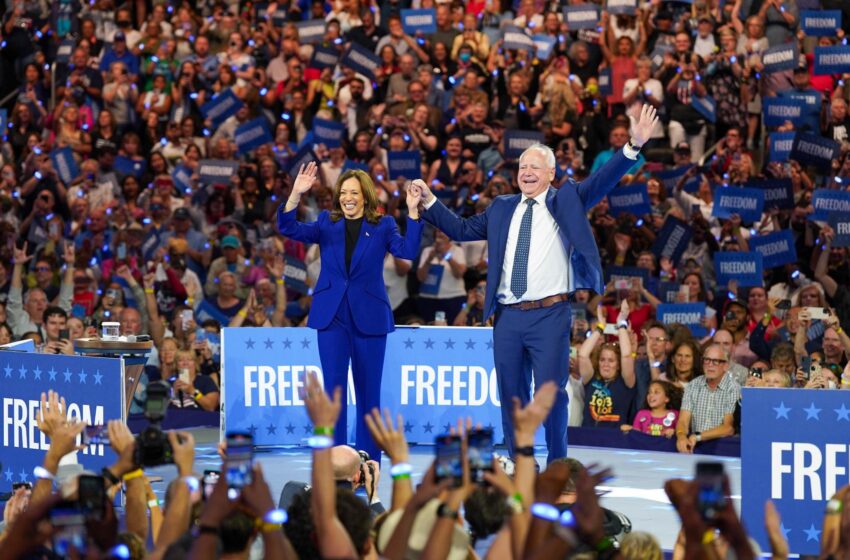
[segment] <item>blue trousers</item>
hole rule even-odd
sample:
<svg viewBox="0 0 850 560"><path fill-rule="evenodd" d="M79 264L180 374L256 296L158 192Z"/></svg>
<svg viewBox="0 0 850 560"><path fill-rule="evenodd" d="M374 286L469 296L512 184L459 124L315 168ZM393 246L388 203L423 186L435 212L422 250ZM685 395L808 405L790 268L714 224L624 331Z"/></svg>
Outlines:
<svg viewBox="0 0 850 560"><path fill-rule="evenodd" d="M524 406L529 400L530 386L533 374L535 388L548 381L555 381L560 389L553 408L544 424L548 455L547 463L567 455L568 396L565 390L569 374L569 361L571 310L569 302L560 302L550 307L524 311L502 306L498 306L494 328L494 357L499 387L503 428L509 453L513 458L515 446L512 419L512 397L518 397Z"/></svg>
<svg viewBox="0 0 850 560"><path fill-rule="evenodd" d="M372 459L381 462L381 453L372 438L364 421L364 415L376 407L380 408L380 395L382 374L386 345L386 335L365 335L358 330L353 319L347 297L342 301L334 319L327 328L317 331L318 344L326 391L332 396L335 387L339 386L343 388L341 413L334 430L335 445L348 445L347 420L347 388L349 361L351 366L357 408L355 425L356 435L356 449L367 451Z"/></svg>

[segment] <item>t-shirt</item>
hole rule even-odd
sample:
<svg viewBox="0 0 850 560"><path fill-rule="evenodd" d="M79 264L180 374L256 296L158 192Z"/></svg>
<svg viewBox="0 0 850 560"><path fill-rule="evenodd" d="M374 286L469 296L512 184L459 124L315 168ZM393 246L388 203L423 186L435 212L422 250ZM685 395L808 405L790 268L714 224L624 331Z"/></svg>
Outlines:
<svg viewBox="0 0 850 560"><path fill-rule="evenodd" d="M663 417L654 417L650 409L642 409L637 414L633 423L633 428L647 434L655 436L664 436L664 430L671 429L675 429L678 419L679 412L674 410L668 411Z"/></svg>
<svg viewBox="0 0 850 560"><path fill-rule="evenodd" d="M622 377L618 376L614 381L606 382L599 378L594 378L585 385L585 412L582 425L586 427L598 427L619 428L623 423L627 423L632 411L636 389L627 387Z"/></svg>

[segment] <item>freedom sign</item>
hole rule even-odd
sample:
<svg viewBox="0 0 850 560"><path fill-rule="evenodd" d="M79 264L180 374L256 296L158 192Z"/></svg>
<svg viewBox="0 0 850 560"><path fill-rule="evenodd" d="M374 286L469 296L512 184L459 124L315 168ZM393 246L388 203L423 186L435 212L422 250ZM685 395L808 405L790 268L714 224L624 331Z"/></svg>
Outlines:
<svg viewBox="0 0 850 560"><path fill-rule="evenodd" d="M807 164L817 167L822 170L830 170L832 165L832 160L837 157L840 146L838 142L818 135L804 132L797 132L794 141L790 158L797 161L802 164Z"/></svg>
<svg viewBox="0 0 850 560"><path fill-rule="evenodd" d="M327 28L327 23L322 19L310 19L312 20L303 21L295 23L298 30L298 39L303 44L312 44L321 43Z"/></svg>
<svg viewBox="0 0 850 560"><path fill-rule="evenodd" d="M421 179L421 153L417 150L411 150L407 151L387 151L388 171L390 180L395 180L402 177L408 180Z"/></svg>
<svg viewBox="0 0 850 560"><path fill-rule="evenodd" d="M388 335L381 386L381 404L405 416L405 436L409 442L432 444L437 434L447 433L461 415L473 415L481 425L494 428L494 442L501 442L503 438L498 388L493 358L492 328L483 327L468 328L402 327ZM225 431L244 431L253 434L255 445L303 445L313 430L300 395L307 373L313 372L323 379L315 330L307 328L224 328L222 340L222 401L227 414L222 417ZM349 376L346 398L350 442L354 441L356 396ZM543 442L541 428L536 436L536 442Z"/></svg>
<svg viewBox="0 0 850 560"><path fill-rule="evenodd" d="M797 257L793 234L790 230L783 230L777 232L751 237L748 242L751 251L756 251L761 255L764 268L774 268L789 263L796 263Z"/></svg>
<svg viewBox="0 0 850 560"><path fill-rule="evenodd" d="M687 247L690 240L693 234L692 228L685 222L671 215L668 215L655 241L652 246L651 250L659 259L663 257L669 258L674 264L678 263Z"/></svg>
<svg viewBox="0 0 850 560"><path fill-rule="evenodd" d="M764 71L768 73L790 70L794 69L797 65L799 55L796 43L786 43L769 48L762 53L762 59L764 66Z"/></svg>
<svg viewBox="0 0 850 560"><path fill-rule="evenodd" d="M556 38L546 35L533 35L532 38L536 51L536 57L540 60L547 60L553 51L557 41Z"/></svg>
<svg viewBox="0 0 850 560"><path fill-rule="evenodd" d="M805 103L799 99L776 97L764 97L762 101L763 107L763 116L765 125L771 127L780 126L788 120L796 126L800 124L804 118L804 107Z"/></svg>
<svg viewBox="0 0 850 560"><path fill-rule="evenodd" d="M201 111L205 119L211 120L214 128L220 126L226 119L235 114L245 105L233 92L230 88L228 88L203 105Z"/></svg>
<svg viewBox="0 0 850 560"><path fill-rule="evenodd" d="M815 47L814 62L814 74L819 75L842 74L850 71L850 45L841 45L829 47Z"/></svg>
<svg viewBox="0 0 850 560"><path fill-rule="evenodd" d="M230 160L201 160L199 164L199 168L198 172L201 182L208 184L224 184L229 185L233 176L237 174L239 166L238 162Z"/></svg>
<svg viewBox="0 0 850 560"><path fill-rule="evenodd" d="M727 219L733 214L738 214L744 223L752 223L758 221L761 217L764 205L764 192L758 189L741 187L724 187L717 190L714 194L714 202L712 215L720 218Z"/></svg>
<svg viewBox="0 0 850 560"><path fill-rule="evenodd" d="M606 5L606 9L609 14L620 15L620 14L629 15L635 15L637 11L637 0L607 0Z"/></svg>
<svg viewBox="0 0 850 560"><path fill-rule="evenodd" d="M340 146L346 131L346 127L343 123L319 118L313 118L313 136L315 143L324 145L329 148L335 148Z"/></svg>
<svg viewBox="0 0 850 560"><path fill-rule="evenodd" d="M235 142L237 146L239 154L244 154L249 152L264 144L273 142L269 129L267 120L263 117L258 117L238 127L235 131Z"/></svg>
<svg viewBox="0 0 850 560"><path fill-rule="evenodd" d="M815 189L812 196L812 204L814 212L807 217L811 221L828 221L830 212L850 212L850 192L846 191L827 189Z"/></svg>
<svg viewBox="0 0 850 560"><path fill-rule="evenodd" d="M339 51L333 47L323 47L319 45L313 48L314 49L310 64L310 66L317 69L334 68L339 61Z"/></svg>
<svg viewBox="0 0 850 560"><path fill-rule="evenodd" d="M835 234L832 244L835 247L846 247L850 246L850 212L831 212L829 215L829 224Z"/></svg>
<svg viewBox="0 0 850 560"><path fill-rule="evenodd" d="M581 4L568 6L563 8L563 17L570 31L586 29L596 29L600 19L599 8L596 4L585 3Z"/></svg>
<svg viewBox="0 0 850 560"><path fill-rule="evenodd" d="M404 32L410 35L414 35L418 32L425 34L435 33L437 31L436 18L436 11L433 7L426 9L402 9L400 13Z"/></svg>
<svg viewBox="0 0 850 560"><path fill-rule="evenodd" d="M174 183L182 193L191 192L192 184L192 171L189 167L179 163L173 170L171 176Z"/></svg>
<svg viewBox="0 0 850 560"><path fill-rule="evenodd" d="M305 295L311 293L307 283L307 267L303 260L289 256L285 261L284 276L287 288L298 292Z"/></svg>
<svg viewBox="0 0 850 560"><path fill-rule="evenodd" d="M3 436L0 442L1 479L5 485L22 482L34 483L33 468L42 465L49 440L37 427L41 394L54 389L66 400L67 417L92 425L105 425L109 419L126 420L122 405L123 397L123 361L115 358L100 358L8 351L0 351L0 378L3 384L2 413L3 417ZM109 446L95 445L75 453L76 459L85 469L97 472L113 463L117 458Z"/></svg>
<svg viewBox="0 0 850 560"><path fill-rule="evenodd" d="M759 189L764 193L764 209L778 208L779 209L792 209L794 205L793 189L791 179L786 179L761 179L748 181L744 187Z"/></svg>
<svg viewBox="0 0 850 560"><path fill-rule="evenodd" d="M647 187L645 183L625 186L619 186L608 194L608 201L611 214L616 217L623 213L628 213L639 217L651 213L651 207L647 191Z"/></svg>
<svg viewBox="0 0 850 560"><path fill-rule="evenodd" d="M509 160L514 160L518 159L525 149L536 143L540 143L544 142L544 135L542 132L511 129L504 132L504 142L505 158Z"/></svg>
<svg viewBox="0 0 850 560"><path fill-rule="evenodd" d="M513 25L509 25L504 28L503 39L503 47L510 50L526 50L531 51L534 47L534 43L531 37L522 29Z"/></svg>
<svg viewBox="0 0 850 560"><path fill-rule="evenodd" d="M807 391L796 389L742 388L742 425L741 460L742 516L749 533L766 550L770 550L764 523L764 507L767 500L772 500L782 518L782 529L792 553L818 555L820 550L820 539L826 503L837 490L850 483L848 432L850 428L850 404L844 391Z"/></svg>
<svg viewBox="0 0 850 560"><path fill-rule="evenodd" d="M759 287L763 285L763 267L761 254L755 251L743 252L720 251L714 254L714 265L718 286L727 286L733 279L742 287Z"/></svg>
<svg viewBox="0 0 850 560"><path fill-rule="evenodd" d="M784 163L788 162L793 145L795 135L795 131L789 132L773 132L769 134L770 148L770 162Z"/></svg>
<svg viewBox="0 0 850 560"><path fill-rule="evenodd" d="M598 80L598 84L600 95L607 96L612 95L613 91L611 79L611 72L610 68L604 68L599 70Z"/></svg>
<svg viewBox="0 0 850 560"><path fill-rule="evenodd" d="M823 36L834 37L838 29L841 28L842 20L842 15L840 10L801 10L800 15L800 21L801 27L805 34L809 36Z"/></svg>
<svg viewBox="0 0 850 560"><path fill-rule="evenodd" d="M53 166L61 181L67 185L73 182L76 177L80 175L80 171L73 156L73 150L69 147L57 148L50 152L50 156Z"/></svg>
<svg viewBox="0 0 850 560"><path fill-rule="evenodd" d="M369 50L355 42L351 42L349 48L343 56L341 60L341 64L350 68L369 78L374 80L375 76L375 71L381 63L379 57Z"/></svg>
<svg viewBox="0 0 850 560"><path fill-rule="evenodd" d="M648 286L650 277L648 269L637 267L631 267L610 265L605 267L604 272L607 283L616 278L629 278L636 277L641 279L643 286Z"/></svg>
<svg viewBox="0 0 850 560"><path fill-rule="evenodd" d="M691 98L691 106L704 117L712 123L716 122L716 101L709 94L701 97L697 95L693 95Z"/></svg>
<svg viewBox="0 0 850 560"><path fill-rule="evenodd" d="M707 330L702 322L706 313L706 302L698 302L696 303L663 303L658 305L656 309L657 320L666 325L671 324L682 324L689 328L692 334L697 337L702 337L707 335Z"/></svg>

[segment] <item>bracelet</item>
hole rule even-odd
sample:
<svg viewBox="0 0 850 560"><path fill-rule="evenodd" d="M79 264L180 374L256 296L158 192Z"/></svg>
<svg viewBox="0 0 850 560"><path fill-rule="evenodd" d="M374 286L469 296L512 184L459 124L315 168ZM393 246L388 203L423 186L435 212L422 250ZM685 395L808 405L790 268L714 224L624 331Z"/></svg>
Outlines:
<svg viewBox="0 0 850 560"><path fill-rule="evenodd" d="M314 435L321 436L334 436L334 428L326 426L315 426L313 432Z"/></svg>
<svg viewBox="0 0 850 560"><path fill-rule="evenodd" d="M307 446L315 450L320 450L329 448L333 446L333 439L330 437L322 435L316 435L311 437L307 438L306 443Z"/></svg>
<svg viewBox="0 0 850 560"><path fill-rule="evenodd" d="M246 311L243 309L242 309L237 312L237 314L238 316L244 318L247 316L247 311Z"/></svg>
<svg viewBox="0 0 850 560"><path fill-rule="evenodd" d="M398 480L407 479L411 478L412 470L412 465L409 463L399 463L392 466L390 470L390 473L393 480Z"/></svg>
<svg viewBox="0 0 850 560"><path fill-rule="evenodd" d="M537 502L531 505L530 510L533 516L534 516L547 521L555 521L559 519L560 513L554 505L542 502Z"/></svg>
<svg viewBox="0 0 850 560"><path fill-rule="evenodd" d="M622 321L618 323L617 328L620 329L627 329L628 327L629 326L627 321Z"/></svg>
<svg viewBox="0 0 850 560"><path fill-rule="evenodd" d="M126 483L126 481L130 480L144 476L143 470L139 468L123 476L123 479Z"/></svg>
<svg viewBox="0 0 850 560"><path fill-rule="evenodd" d="M632 359L633 359L637 358L638 354L636 352L632 352L630 355Z"/></svg>
<svg viewBox="0 0 850 560"><path fill-rule="evenodd" d="M101 471L102 476L108 480L112 485L116 485L121 483L121 480L110 471L108 467L104 467Z"/></svg>
<svg viewBox="0 0 850 560"><path fill-rule="evenodd" d="M203 393L196 389L194 392L193 396L193 400L197 401L199 398L203 397Z"/></svg>
<svg viewBox="0 0 850 560"><path fill-rule="evenodd" d="M529 445L531 446L516 447L514 451L516 456L534 457L535 452L534 451L534 445Z"/></svg>
<svg viewBox="0 0 850 560"><path fill-rule="evenodd" d="M828 500L826 507L825 513L828 515L839 514L843 511L843 504L841 500L835 498Z"/></svg>
<svg viewBox="0 0 850 560"><path fill-rule="evenodd" d="M713 543L716 539L716 534L714 529L707 529L703 535L702 540L702 545L707 545Z"/></svg>
<svg viewBox="0 0 850 560"><path fill-rule="evenodd" d="M255 528L259 529L259 532L268 533L282 530L283 526L288 520L288 515L286 510L282 509L272 509L261 518L255 518Z"/></svg>
<svg viewBox="0 0 850 560"><path fill-rule="evenodd" d="M144 293L147 294L154 294L155 292L156 291L152 288L144 288Z"/></svg>
<svg viewBox="0 0 850 560"><path fill-rule="evenodd" d="M523 508L522 495L518 493L515 494L506 498L506 504L513 514L519 514L523 512Z"/></svg>
<svg viewBox="0 0 850 560"><path fill-rule="evenodd" d="M840 335L841 334L844 332L841 326L839 326L835 328L835 332Z"/></svg>
<svg viewBox="0 0 850 560"><path fill-rule="evenodd" d="M597 330L601 333L603 333L606 325L604 323L598 322L597 322L595 326L596 331Z"/></svg>
<svg viewBox="0 0 850 560"><path fill-rule="evenodd" d="M280 278L279 278L277 279L276 280L276 284L282 286L285 284L284 279Z"/></svg>
<svg viewBox="0 0 850 560"><path fill-rule="evenodd" d="M611 537L605 536L594 546L595 550L600 553L610 549L613 547L614 543L613 539Z"/></svg>

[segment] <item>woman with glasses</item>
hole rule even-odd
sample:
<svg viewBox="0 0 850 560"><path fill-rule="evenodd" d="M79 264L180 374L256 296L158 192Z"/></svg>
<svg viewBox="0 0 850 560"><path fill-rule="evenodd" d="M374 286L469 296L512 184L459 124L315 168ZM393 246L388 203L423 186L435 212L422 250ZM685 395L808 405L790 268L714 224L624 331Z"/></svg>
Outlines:
<svg viewBox="0 0 850 560"><path fill-rule="evenodd" d="M581 379L585 387L585 407L582 425L586 427L602 427L618 429L621 424L630 422L635 407L636 383L633 348L636 344L636 337L628 324L629 306L625 299L621 305L616 325L619 343L603 342L604 332L607 326L605 309L602 305L597 307L597 322L590 337L587 338L578 351L578 363Z"/></svg>

